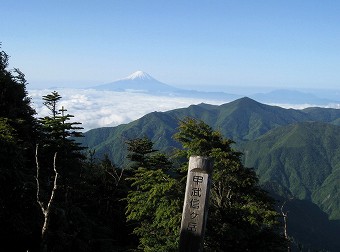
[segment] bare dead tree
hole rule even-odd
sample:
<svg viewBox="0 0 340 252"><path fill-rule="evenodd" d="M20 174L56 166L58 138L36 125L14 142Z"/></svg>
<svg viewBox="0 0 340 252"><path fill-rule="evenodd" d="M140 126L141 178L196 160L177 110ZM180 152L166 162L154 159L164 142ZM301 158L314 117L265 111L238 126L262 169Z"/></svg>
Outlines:
<svg viewBox="0 0 340 252"><path fill-rule="evenodd" d="M111 165L112 171L106 171L109 175L113 177L115 181L115 185L118 186L123 174L124 170L124 168L120 169L120 172L118 173L116 168L112 166Z"/></svg>
<svg viewBox="0 0 340 252"><path fill-rule="evenodd" d="M284 201L284 203L282 205L280 211L281 209L281 214L283 218L284 226L284 235L288 243L288 248L287 246L288 252L292 251L291 250L290 245L290 240L288 235L287 226L288 215L288 211L284 212L283 209L286 203L286 201Z"/></svg>
<svg viewBox="0 0 340 252"><path fill-rule="evenodd" d="M37 171L36 175L37 191L36 198L37 196L37 202L39 205L44 216L44 222L41 233L42 243L43 247L45 247L46 234L48 230L50 218L51 208L52 204L53 205L56 193L58 187L57 183L59 174L58 173L56 167L57 152L55 152L53 162L53 167L55 175L54 178L53 188L48 202L46 206L40 197L40 192L41 190L39 180L40 169L38 157L38 143L36 146L35 158L36 160L36 167Z"/></svg>

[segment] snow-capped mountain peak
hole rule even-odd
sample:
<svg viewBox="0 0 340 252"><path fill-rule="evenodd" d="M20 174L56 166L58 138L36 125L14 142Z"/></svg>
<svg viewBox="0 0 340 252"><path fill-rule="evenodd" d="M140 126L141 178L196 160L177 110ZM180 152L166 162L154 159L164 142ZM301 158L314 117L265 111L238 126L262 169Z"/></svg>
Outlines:
<svg viewBox="0 0 340 252"><path fill-rule="evenodd" d="M148 93L167 93L167 94L176 92L179 90L176 88L161 82L157 80L150 75L142 71L136 71L127 77L118 80L114 82L102 85L96 86L95 89L107 90L116 91L141 92Z"/></svg>
<svg viewBox="0 0 340 252"><path fill-rule="evenodd" d="M140 71L137 71L128 76L129 77L124 78L124 80L139 80L137 79L142 80L153 80L155 79L148 74L144 72L139 70Z"/></svg>

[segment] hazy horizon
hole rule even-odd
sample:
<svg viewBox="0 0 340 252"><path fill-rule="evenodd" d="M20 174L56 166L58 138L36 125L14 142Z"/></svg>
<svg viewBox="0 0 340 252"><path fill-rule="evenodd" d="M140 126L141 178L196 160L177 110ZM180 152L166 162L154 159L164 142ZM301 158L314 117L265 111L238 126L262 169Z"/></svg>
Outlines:
<svg viewBox="0 0 340 252"><path fill-rule="evenodd" d="M53 91L57 91L62 97L59 107L63 106L67 109L69 113L75 116L72 121L81 122L85 132L95 128L106 127L112 127L131 122L138 119L147 114L155 111L159 112L163 112L179 108L184 108L193 105L204 103L215 105L219 105L231 102L236 99L219 99L203 98L187 97L157 96L149 93L127 92L103 91L101 90L89 89L55 88L45 89L29 89L28 94L32 99L32 105L37 113L37 117L42 117L48 115L49 111L43 104L42 96L49 94ZM265 104L279 106L285 108L302 109L316 106L340 109L340 101L335 104L325 104L321 106L314 103L294 103L286 101L286 103L274 102L265 103Z"/></svg>

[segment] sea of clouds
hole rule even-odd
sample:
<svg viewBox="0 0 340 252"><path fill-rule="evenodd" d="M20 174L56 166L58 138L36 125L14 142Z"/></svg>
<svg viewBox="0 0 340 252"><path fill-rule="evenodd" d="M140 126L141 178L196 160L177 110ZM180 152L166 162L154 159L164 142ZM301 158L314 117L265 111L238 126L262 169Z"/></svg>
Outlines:
<svg viewBox="0 0 340 252"><path fill-rule="evenodd" d="M49 110L44 106L42 97L56 90L62 97L59 104L59 108L64 107L70 115L74 115L74 121L81 122L85 132L93 128L117 126L121 124L128 123L141 117L148 113L155 111L161 112L179 108L187 107L193 104L205 103L219 105L230 101L220 101L216 100L187 98L186 97L154 96L143 93L125 92L101 91L90 89L79 89L60 88L56 89L50 89L28 90L28 94L31 98L33 106L37 113L37 117L42 117L49 114Z"/></svg>
<svg viewBox="0 0 340 252"><path fill-rule="evenodd" d="M89 89L56 88L58 89L36 89L28 90L28 94L32 100L32 105L35 109L37 113L37 117L42 117L48 115L49 111L43 103L42 97L56 90L62 97L59 104L59 108L64 107L70 115L74 115L73 121L82 123L83 132L96 128L105 127L111 127L130 122L134 120L138 119L148 113L155 111L161 112L179 108L184 108L193 104L206 103L215 105L219 105L232 101L222 100L216 100L200 98L175 97L167 96L155 96L144 93L130 92L123 92L105 91ZM274 104L270 104L285 108L302 109L308 107L312 107L317 106L312 104ZM328 107L339 108L339 104L330 104L322 107Z"/></svg>

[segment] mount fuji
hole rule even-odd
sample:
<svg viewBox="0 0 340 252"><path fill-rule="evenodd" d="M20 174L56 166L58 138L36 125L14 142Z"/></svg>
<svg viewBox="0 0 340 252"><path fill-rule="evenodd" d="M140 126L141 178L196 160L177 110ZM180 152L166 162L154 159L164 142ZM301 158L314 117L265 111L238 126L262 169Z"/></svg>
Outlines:
<svg viewBox="0 0 340 252"><path fill-rule="evenodd" d="M142 71L137 71L126 77L116 81L106 84L91 87L97 90L101 90L121 92L136 92L159 96L174 96L181 97L198 98L202 98L218 100L226 100L230 101L241 97L240 95L229 94L222 92L206 92L193 90L189 90L177 88L159 81L154 78L150 75Z"/></svg>
<svg viewBox="0 0 340 252"><path fill-rule="evenodd" d="M180 89L171 86L161 82L157 80L148 74L142 71L137 71L122 79L115 81L111 83L100 85L93 88L100 90L105 90L123 92L133 92L154 93L165 93L169 94L180 91Z"/></svg>
<svg viewBox="0 0 340 252"><path fill-rule="evenodd" d="M141 93L156 96L162 96L181 97L205 99L223 101L230 101L238 99L244 96L237 94L233 94L222 92L214 92L191 90L177 88L159 81L154 78L150 75L142 71L136 71L130 75L119 80L110 83L92 87L93 89L120 92L126 92ZM268 93L258 93L249 95L249 97L263 103L272 104L291 104L295 106L308 104L312 104L314 106L323 106L339 108L340 106L340 102L336 100L333 100L316 96L309 93L300 92L295 90L275 90Z"/></svg>

